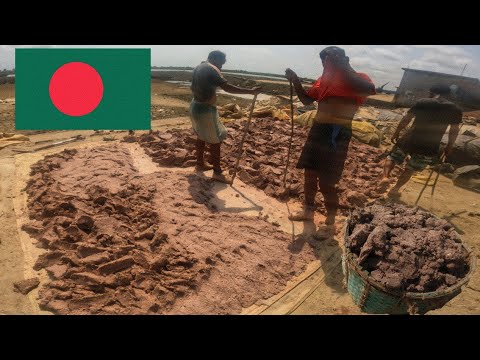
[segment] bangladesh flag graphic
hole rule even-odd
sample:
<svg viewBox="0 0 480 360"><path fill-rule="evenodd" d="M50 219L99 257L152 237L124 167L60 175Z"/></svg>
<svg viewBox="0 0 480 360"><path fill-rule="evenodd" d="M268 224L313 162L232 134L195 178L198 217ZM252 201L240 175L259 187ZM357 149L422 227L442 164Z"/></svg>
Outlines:
<svg viewBox="0 0 480 360"><path fill-rule="evenodd" d="M150 49L16 49L16 130L150 130L150 113L151 99L150 95L151 61Z"/></svg>

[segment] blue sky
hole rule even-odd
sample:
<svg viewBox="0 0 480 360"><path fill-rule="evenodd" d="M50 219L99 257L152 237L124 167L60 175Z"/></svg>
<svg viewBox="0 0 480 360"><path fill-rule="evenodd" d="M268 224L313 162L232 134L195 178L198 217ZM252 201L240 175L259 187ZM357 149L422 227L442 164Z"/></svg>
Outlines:
<svg viewBox="0 0 480 360"><path fill-rule="evenodd" d="M111 46L87 45L83 46L31 45L0 45L0 69L14 67L14 47L73 47L77 48L86 47L147 47L152 49L152 66L195 66L207 57L209 51L218 49L227 53L227 63L224 68L282 74L288 66L297 72L299 76L315 78L321 75L322 67L318 54L320 50L329 45L139 45ZM390 82L385 88L393 89L399 85L403 73L401 67L407 67L424 70L436 71L459 75L466 63L465 76L480 78L480 45L348 45L336 45L345 48L353 68L358 71L367 73L374 81L377 86Z"/></svg>

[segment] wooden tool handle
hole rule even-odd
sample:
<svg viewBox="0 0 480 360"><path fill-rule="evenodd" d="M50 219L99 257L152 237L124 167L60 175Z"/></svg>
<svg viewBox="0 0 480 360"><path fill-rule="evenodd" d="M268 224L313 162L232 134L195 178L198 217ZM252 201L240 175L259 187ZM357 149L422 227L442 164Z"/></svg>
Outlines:
<svg viewBox="0 0 480 360"><path fill-rule="evenodd" d="M231 184L232 186L235 179L239 164L242 154L244 142L249 129L249 127L253 113L254 108L257 97L257 94L255 94L252 103L248 120L246 125L244 131L241 142L240 141L239 149L233 174L232 176L232 180Z"/></svg>

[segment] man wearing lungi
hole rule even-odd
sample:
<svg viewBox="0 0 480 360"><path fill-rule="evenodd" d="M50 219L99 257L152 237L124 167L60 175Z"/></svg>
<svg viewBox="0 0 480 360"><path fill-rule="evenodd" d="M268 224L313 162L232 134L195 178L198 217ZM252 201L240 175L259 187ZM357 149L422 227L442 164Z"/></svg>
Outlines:
<svg viewBox="0 0 480 360"><path fill-rule="evenodd" d="M195 68L191 87L194 98L190 107L190 115L194 132L197 136L196 149L197 159L197 163L196 167L197 171L214 170L212 178L215 180L226 183L231 183L231 177L223 173L220 163L220 147L222 142L226 139L227 131L225 127L219 120L219 116L216 105L216 89L219 87L228 93L237 94L250 94L254 95L259 93L259 88L247 89L235 86L228 83L221 73L222 66L226 63L226 54L220 51L212 51L209 55L207 61L203 62ZM211 157L210 162L213 166L208 165L204 161L204 152L206 144L209 144Z"/></svg>

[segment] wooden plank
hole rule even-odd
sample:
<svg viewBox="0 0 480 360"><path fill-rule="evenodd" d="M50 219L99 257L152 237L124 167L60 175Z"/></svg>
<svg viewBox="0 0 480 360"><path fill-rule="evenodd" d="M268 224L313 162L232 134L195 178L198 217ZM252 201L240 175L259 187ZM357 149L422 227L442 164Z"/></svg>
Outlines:
<svg viewBox="0 0 480 360"><path fill-rule="evenodd" d="M324 282L326 276L328 276L341 262L341 253L333 249L330 255L324 260L324 264L317 265L315 270L308 273L304 273L303 280L295 282L295 284L276 296L271 298L267 303L268 307L266 308L258 308L258 314L269 315L291 314L296 309Z"/></svg>
<svg viewBox="0 0 480 360"><path fill-rule="evenodd" d="M36 148L32 151L38 151L48 149L57 146L73 142L81 140L85 140L85 137L81 135L78 135L78 136L65 140L61 141L48 145L37 148Z"/></svg>
<svg viewBox="0 0 480 360"><path fill-rule="evenodd" d="M321 265L320 261L317 260L307 265L307 269L300 275L292 280L288 282L286 287L284 290L268 299L259 301L255 304L243 310L241 314L248 314L250 315L259 314L265 310L274 303L278 301L288 293L294 289L300 284L305 281L317 271L320 269Z"/></svg>
<svg viewBox="0 0 480 360"><path fill-rule="evenodd" d="M305 297L309 294L311 289L317 287L322 282L325 277L325 275L322 269L318 269L315 273L303 282L283 296L283 297L260 313L263 315L285 315L290 313L293 308L297 306L299 301L303 301Z"/></svg>

